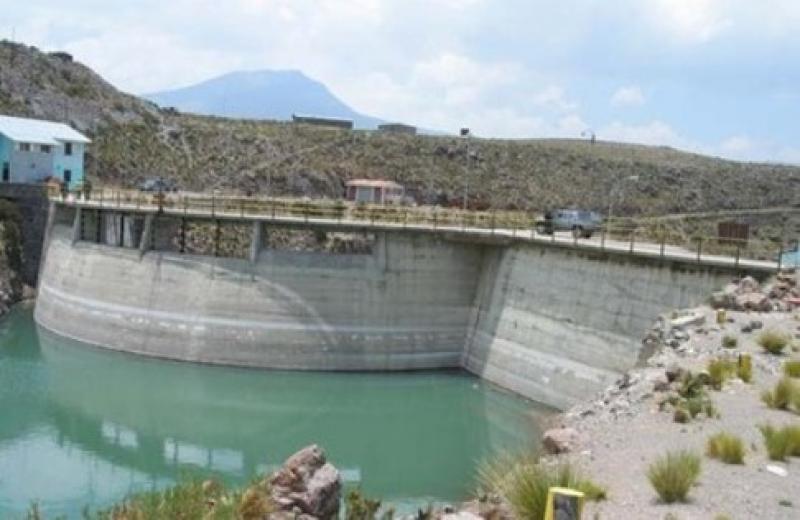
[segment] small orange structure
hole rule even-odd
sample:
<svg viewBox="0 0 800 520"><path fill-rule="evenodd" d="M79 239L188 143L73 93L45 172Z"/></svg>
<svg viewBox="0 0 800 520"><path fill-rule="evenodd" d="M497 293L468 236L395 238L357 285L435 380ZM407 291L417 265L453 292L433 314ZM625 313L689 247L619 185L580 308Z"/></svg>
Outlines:
<svg viewBox="0 0 800 520"><path fill-rule="evenodd" d="M403 186L395 182L386 180L360 179L355 179L347 182L345 198L351 201L378 204L390 204L402 202L405 191Z"/></svg>

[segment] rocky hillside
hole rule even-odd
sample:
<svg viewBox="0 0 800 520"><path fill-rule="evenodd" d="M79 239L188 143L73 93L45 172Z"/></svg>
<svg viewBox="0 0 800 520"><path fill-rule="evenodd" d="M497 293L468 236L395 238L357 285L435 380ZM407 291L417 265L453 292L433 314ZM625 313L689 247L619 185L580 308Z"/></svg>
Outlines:
<svg viewBox="0 0 800 520"><path fill-rule="evenodd" d="M184 188L238 190L243 192L337 197L341 194L344 180L355 177L386 177L408 185L419 201L459 204L466 171L469 182L471 205L539 209L552 206L575 205L606 211L613 191L616 214L648 214L772 206L794 204L800 194L800 168L766 164L746 164L695 155L665 148L564 140L471 140L468 153L465 141L446 136L402 136L363 131L330 130L286 123L247 121L180 114L120 92L90 70L62 54L47 54L30 47L0 42L0 113L64 120L89 133L94 140L87 163L92 180L129 186L148 176L161 175L177 179ZM639 181L626 183L624 198L615 189L623 178L638 175Z"/></svg>
<svg viewBox="0 0 800 520"><path fill-rule="evenodd" d="M0 317L8 311L10 306L18 301L22 297L23 285L18 274L21 267L21 250L20 223L21 219L18 210L13 204L6 201L0 200Z"/></svg>

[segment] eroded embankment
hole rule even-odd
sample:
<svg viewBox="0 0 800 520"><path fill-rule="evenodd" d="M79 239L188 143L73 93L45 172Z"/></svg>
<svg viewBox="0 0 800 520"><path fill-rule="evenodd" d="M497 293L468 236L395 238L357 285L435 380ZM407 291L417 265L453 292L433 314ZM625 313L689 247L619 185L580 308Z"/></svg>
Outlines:
<svg viewBox="0 0 800 520"><path fill-rule="evenodd" d="M317 370L403 370L462 367L505 388L549 405L564 408L604 387L640 359L642 336L659 312L696 303L730 276L711 269L540 245L461 242L430 234L378 233L370 250L360 253L303 252L272 249L254 239L252 259L181 253L170 247L172 236L183 228L178 218L156 217L151 236L140 230L113 236L97 222L118 222L115 218L75 221L73 209L58 207L49 236L36 311L36 322L55 333L108 348L163 358L254 367ZM270 228L257 224L253 236L268 234Z"/></svg>

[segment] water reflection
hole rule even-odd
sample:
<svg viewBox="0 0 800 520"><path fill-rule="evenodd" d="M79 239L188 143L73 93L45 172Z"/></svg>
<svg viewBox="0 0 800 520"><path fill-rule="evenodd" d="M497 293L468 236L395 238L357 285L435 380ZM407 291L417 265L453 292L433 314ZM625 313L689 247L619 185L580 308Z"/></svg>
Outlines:
<svg viewBox="0 0 800 520"><path fill-rule="evenodd" d="M541 410L532 409L530 404L498 392L461 373L378 374L332 374L271 372L202 366L152 360L87 348L33 327L29 314L18 313L0 327L0 405L6 414L0 419L0 512L23 510L31 499L40 498L50 510L73 513L86 504L104 504L136 489L165 484L185 471L219 475L231 484L270 470L297 449L314 441L324 446L347 481L361 483L367 492L395 501L459 498L468 489L475 461L494 450L519 448L538 436L536 419ZM8 477L22 467L21 479Z"/></svg>

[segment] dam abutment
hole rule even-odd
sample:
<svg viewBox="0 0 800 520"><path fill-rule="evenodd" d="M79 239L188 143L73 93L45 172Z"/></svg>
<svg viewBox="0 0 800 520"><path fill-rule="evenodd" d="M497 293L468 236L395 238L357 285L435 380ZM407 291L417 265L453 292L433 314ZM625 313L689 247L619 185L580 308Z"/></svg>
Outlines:
<svg viewBox="0 0 800 520"><path fill-rule="evenodd" d="M671 309L696 305L737 273L729 268L490 237L477 239L446 232L426 233L410 230L376 230L292 225L260 219L223 219L54 205L34 317L41 327L82 342L126 352L176 360L260 368L307 370L364 370L387 371L463 368L510 391L561 409L602 389L639 361L643 337L658 315Z"/></svg>

